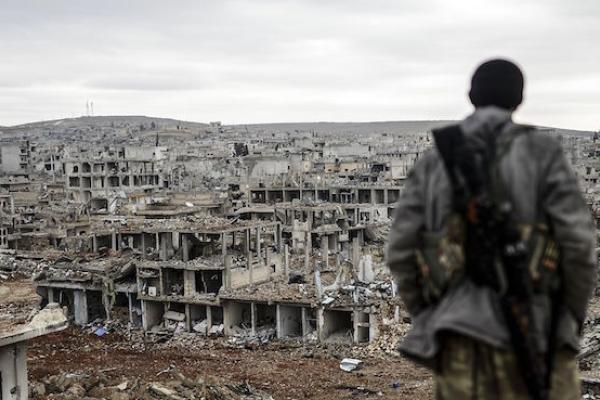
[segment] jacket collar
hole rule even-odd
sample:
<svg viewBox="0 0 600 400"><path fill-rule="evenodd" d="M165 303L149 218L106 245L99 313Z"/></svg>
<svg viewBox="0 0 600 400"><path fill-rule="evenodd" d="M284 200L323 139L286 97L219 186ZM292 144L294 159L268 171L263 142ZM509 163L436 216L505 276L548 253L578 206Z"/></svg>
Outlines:
<svg viewBox="0 0 600 400"><path fill-rule="evenodd" d="M480 133L484 134L488 132L494 132L499 130L499 127L502 132L511 125L512 119L512 111L493 106L479 107L469 116L460 123L460 127L466 135L470 135Z"/></svg>

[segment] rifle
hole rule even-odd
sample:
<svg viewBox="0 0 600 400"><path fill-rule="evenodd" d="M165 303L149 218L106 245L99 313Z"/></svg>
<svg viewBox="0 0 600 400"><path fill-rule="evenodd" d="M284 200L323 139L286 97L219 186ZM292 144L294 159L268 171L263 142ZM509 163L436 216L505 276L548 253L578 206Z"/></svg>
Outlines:
<svg viewBox="0 0 600 400"><path fill-rule="evenodd" d="M513 350L516 355L520 370L531 398L535 400L547 400L549 396L553 354L553 347L557 307L553 306L551 328L548 340L549 348L544 350L541 340L545 340L534 329L534 318L532 306L534 297L547 282L533 281L531 270L533 239L526 239L511 218L512 206L504 190L499 171L499 161L508 149L513 138L503 142L501 149L494 133L475 139L467 139L459 126L455 125L433 131L437 149L442 158L452 186L454 212L464 217L466 234L464 246L465 250L465 270L467 277L477 284L492 287L498 292L504 318L507 324Z"/></svg>

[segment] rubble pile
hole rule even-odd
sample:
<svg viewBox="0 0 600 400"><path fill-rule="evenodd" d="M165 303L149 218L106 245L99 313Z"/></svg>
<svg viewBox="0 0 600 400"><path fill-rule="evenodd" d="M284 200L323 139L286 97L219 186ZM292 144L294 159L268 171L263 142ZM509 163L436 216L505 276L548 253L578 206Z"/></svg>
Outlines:
<svg viewBox="0 0 600 400"><path fill-rule="evenodd" d="M250 349L255 349L268 343L276 337L276 330L275 326L267 325L258 328L254 334L249 327L234 327L234 333L229 337L228 342L233 345L239 347L244 347Z"/></svg>
<svg viewBox="0 0 600 400"><path fill-rule="evenodd" d="M219 294L230 298L239 298L260 300L277 298L288 301L295 301L309 303L313 302L315 298L315 288L313 284L314 279L306 273L301 280L307 283L298 283L290 282L290 277L282 276L276 277L269 281L261 284L260 286L255 285L234 289L229 289L222 288ZM295 278L297 273L293 272Z"/></svg>
<svg viewBox="0 0 600 400"><path fill-rule="evenodd" d="M391 299L392 295L392 286L391 282L383 281L376 281L368 283L357 281L340 287L335 287L331 290L325 289L324 297L321 303L326 306L342 306L348 304L363 304L368 305L374 300Z"/></svg>
<svg viewBox="0 0 600 400"><path fill-rule="evenodd" d="M585 376L598 380L598 387L600 390L600 298L594 297L588 310L588 316L584 324L583 335L580 352L578 356L580 367Z"/></svg>
<svg viewBox="0 0 600 400"><path fill-rule="evenodd" d="M39 311L40 305L40 297L36 294L35 289L28 280L22 279L14 280L0 281L0 335L18 329L28 323L35 314Z"/></svg>
<svg viewBox="0 0 600 400"><path fill-rule="evenodd" d="M20 258L10 255L4 254L0 254L0 281L22 276L32 276L45 268L48 264L48 262L34 259Z"/></svg>
<svg viewBox="0 0 600 400"><path fill-rule="evenodd" d="M600 400L600 379L583 378L581 382L582 384L582 392L583 394L582 399L587 400Z"/></svg>
<svg viewBox="0 0 600 400"><path fill-rule="evenodd" d="M381 221L376 224L371 224L366 228L365 233L367 237L375 242L380 243L386 243L387 237L388 237L391 225L391 219L386 219L385 221Z"/></svg>
<svg viewBox="0 0 600 400"><path fill-rule="evenodd" d="M31 382L30 387L30 399L52 399L61 400L94 399L129 400L139 399L174 400L196 399L215 400L273 400L271 396L252 387L247 383L238 384L217 382L215 379L198 376L194 379L189 378L175 369L168 371L162 371L169 374L172 379L166 382L145 382L138 379L112 378L102 373L92 375L76 373L66 373L50 376L42 380Z"/></svg>
<svg viewBox="0 0 600 400"><path fill-rule="evenodd" d="M119 279L128 275L136 268L131 255L118 257L119 258L99 259L72 259L65 257L60 258L51 264L38 265L36 273L32 275L36 281L43 280L65 282L63 281L80 282L89 282L97 284L101 284L106 278L115 279Z"/></svg>
<svg viewBox="0 0 600 400"><path fill-rule="evenodd" d="M596 355L600 362L600 320L595 320L592 322L587 322L584 332L584 336L582 340L581 349L579 356L579 358L584 359L588 357Z"/></svg>

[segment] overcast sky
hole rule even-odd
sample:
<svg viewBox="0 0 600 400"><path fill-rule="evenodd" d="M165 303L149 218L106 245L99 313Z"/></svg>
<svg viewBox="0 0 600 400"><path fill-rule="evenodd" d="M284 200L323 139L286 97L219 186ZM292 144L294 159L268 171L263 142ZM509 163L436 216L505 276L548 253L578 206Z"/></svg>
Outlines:
<svg viewBox="0 0 600 400"><path fill-rule="evenodd" d="M258 0L128 1L2 0L0 11L0 125L84 115L87 100L93 101L96 115L148 115L199 121L221 120L225 123L300 121L359 121L463 118L470 110L467 95L470 76L479 62L498 55L516 60L526 73L525 103L516 116L519 121L544 125L593 130L600 129L600 0Z"/></svg>

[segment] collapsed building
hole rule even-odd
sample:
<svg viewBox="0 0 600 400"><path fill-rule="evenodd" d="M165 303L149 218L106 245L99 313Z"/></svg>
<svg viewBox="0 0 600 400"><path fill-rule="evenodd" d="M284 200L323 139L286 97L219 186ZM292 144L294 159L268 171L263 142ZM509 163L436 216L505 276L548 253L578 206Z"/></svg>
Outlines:
<svg viewBox="0 0 600 400"><path fill-rule="evenodd" d="M35 279L44 303L57 303L68 310L69 316L79 326L119 319L155 338L187 333L208 336L225 336L235 343L262 343L273 338L350 344L369 343L382 337L386 327L401 319L401 307L391 275L385 266L383 249L396 203L400 198L409 169L431 145L429 129L445 122L425 123L340 124L236 126L208 125L138 117L90 117L5 130L6 140L0 142L0 253L39 264ZM597 145L590 134L564 134L565 150L574 166L590 206L599 217Z"/></svg>
<svg viewBox="0 0 600 400"><path fill-rule="evenodd" d="M59 259L36 277L39 292L46 302L56 302L68 308L76 324L86 324L97 319L110 319L114 309L120 309L131 324L151 333L195 332L206 335L255 336L266 329L271 336L324 340L339 336L358 342L365 342L376 337L377 325L371 315L374 304L364 301L370 295L381 300L384 293L391 298L391 282L373 284L368 280L363 280L363 286L339 286L343 283L355 283L351 273L343 280L336 272L339 259L337 236L333 236L331 250L327 234L323 236L319 268L290 286L291 259L293 255L287 242L295 243L291 235L287 241L285 230L280 222L210 219L186 221L170 220L144 220L121 223L105 227L105 231L95 228L91 236L92 246L84 260ZM374 279L371 257L354 261L372 272L363 275ZM320 275L335 274L334 286L322 284ZM327 296L328 291L345 293L338 299ZM356 236L354 255L359 258L359 240ZM328 232L320 224L316 229L320 236ZM307 257L314 259L313 252L304 247ZM346 269L353 264L346 260ZM102 253L112 255L103 259Z"/></svg>

